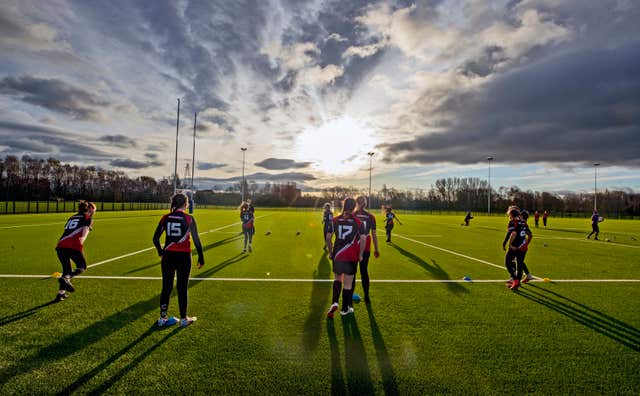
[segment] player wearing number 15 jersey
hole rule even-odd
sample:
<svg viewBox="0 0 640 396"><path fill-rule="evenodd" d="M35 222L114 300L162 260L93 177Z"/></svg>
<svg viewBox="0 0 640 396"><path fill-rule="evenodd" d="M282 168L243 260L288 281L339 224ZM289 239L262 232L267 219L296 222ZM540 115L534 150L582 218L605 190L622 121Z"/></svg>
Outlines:
<svg viewBox="0 0 640 396"><path fill-rule="evenodd" d="M374 250L374 257L377 258L379 257L378 243L376 227L376 221L375 216L366 210L367 206L367 199L363 196L358 196L356 199L357 207L354 215L363 223L363 229L366 240L365 247L362 258L359 263L365 303L370 304L369 290L370 282L368 270L368 264L370 256L371 247L371 243L373 240ZM356 279L354 274L353 290L355 290Z"/></svg>
<svg viewBox="0 0 640 396"><path fill-rule="evenodd" d="M92 202L80 201L78 205L78 213L70 217L66 222L64 231L56 247L56 251L63 270L61 277L59 279L59 289L54 301L61 301L68 297L65 291L74 292L75 288L71 283L71 278L85 271L87 267L86 260L83 253L83 246L87 236L91 229L92 223L92 217L96 210L96 206ZM76 269L72 272L71 265L71 260L75 263Z"/></svg>
<svg viewBox="0 0 640 396"><path fill-rule="evenodd" d="M185 327L191 324L196 318L187 316L187 289L191 265L191 246L190 242L192 238L198 254L198 268L202 268L204 264L203 252L196 225L195 219L185 212L188 204L188 198L183 194L176 194L172 199L170 213L162 217L153 236L153 242L161 258L162 279L163 284L160 299L160 317L157 322L159 327L172 325L178 322L177 318L167 316L169 300L173 287L174 276L177 272L177 286L179 307L181 318L181 326ZM159 244L162 233L166 234L164 248Z"/></svg>
<svg viewBox="0 0 640 396"><path fill-rule="evenodd" d="M352 288L357 262L362 261L366 240L366 236L363 224L353 213L356 206L356 201L352 198L346 198L343 203L343 213L333 219L333 229L331 233L327 233L326 238L326 244L330 252L330 257L333 261L333 269L334 275L332 304L327 314L328 318L333 318L334 313L338 308L338 302L342 288L342 306L341 315L347 315L353 312L352 302L353 292ZM335 243L331 240L335 234Z"/></svg>

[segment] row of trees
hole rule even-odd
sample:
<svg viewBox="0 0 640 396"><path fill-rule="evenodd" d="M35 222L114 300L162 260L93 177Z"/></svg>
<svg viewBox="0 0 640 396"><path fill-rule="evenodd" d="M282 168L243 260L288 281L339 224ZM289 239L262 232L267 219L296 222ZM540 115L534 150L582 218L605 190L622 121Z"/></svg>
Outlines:
<svg viewBox="0 0 640 396"><path fill-rule="evenodd" d="M129 178L123 171L105 170L92 166L84 167L62 163L55 158L37 159L26 156L19 158L10 155L0 160L0 201L40 201L85 199L104 202L168 202L173 190L172 182L167 179L157 180L151 177ZM385 186L372 194L370 207L377 208L383 205L391 205L396 209L487 212L489 189L486 181L476 178L445 178L437 180L429 189L401 190ZM594 195L585 193L556 194L547 192L525 191L513 186L491 190L491 212L504 212L511 203L530 210L547 210L559 214L588 214L593 210ZM367 191L361 188L338 186L324 189L313 194L304 195L295 183L266 183L261 185L253 181L246 181L245 186L246 197L252 198L256 205L269 206L319 207L325 202L337 202L348 196L366 195ZM629 191L605 191L597 195L598 209L605 214L623 216L640 216L640 194ZM215 205L237 205L241 198L241 184L237 183L222 192L207 190L198 191L195 198L197 203Z"/></svg>

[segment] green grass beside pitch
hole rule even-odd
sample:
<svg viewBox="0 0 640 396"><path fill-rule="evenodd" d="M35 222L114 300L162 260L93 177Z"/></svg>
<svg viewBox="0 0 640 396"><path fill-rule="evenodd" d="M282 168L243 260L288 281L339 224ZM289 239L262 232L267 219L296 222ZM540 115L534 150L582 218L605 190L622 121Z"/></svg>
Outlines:
<svg viewBox="0 0 640 396"><path fill-rule="evenodd" d="M203 281L190 282L190 313L201 319L189 329L152 330L151 325L157 317L160 280L76 279L77 292L63 303L44 306L55 294L56 282L52 279L0 279L4 299L0 307L0 394L77 392L82 393L195 393L245 393L259 388L264 393L326 394L330 392L422 394L440 392L473 393L635 393L639 382L636 371L640 364L640 301L637 283L536 283L515 294L496 283L372 283L372 306L357 305L354 319L328 321L323 317L330 301L330 283ZM330 264L321 250L320 213L258 211L257 230L253 255L240 255L239 226L203 233L239 221L236 211L197 211L207 264L202 270L192 269L192 277L331 279ZM533 274L554 279L640 279L637 257L640 222L608 220L600 226L609 243L584 240L589 224L585 220L551 219L548 229L534 229L534 243L527 257ZM460 279L466 275L475 280L506 279L506 271L394 236L394 245L381 244L382 258L370 262L371 279ZM404 215L394 232L432 245L502 266L505 218L476 218L470 227L461 227L459 216ZM1 245L0 274L49 274L60 269L53 249L67 215L0 216L0 227L41 224L33 227L0 228ZM90 264L150 247L152 233L162 212L99 213L85 248ZM87 275L160 276L158 257L153 250L91 268ZM177 299L172 297L171 313L177 313Z"/></svg>

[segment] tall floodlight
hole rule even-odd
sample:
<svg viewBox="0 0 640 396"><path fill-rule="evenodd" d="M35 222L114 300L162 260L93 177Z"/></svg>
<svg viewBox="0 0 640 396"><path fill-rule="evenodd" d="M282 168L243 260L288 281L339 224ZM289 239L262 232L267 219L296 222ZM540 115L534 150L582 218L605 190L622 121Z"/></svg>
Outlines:
<svg viewBox="0 0 640 396"><path fill-rule="evenodd" d="M197 115L197 111L194 114L194 119L193 140L193 148L192 157L191 178L191 189L194 190L194 179L195 159L196 135Z"/></svg>
<svg viewBox="0 0 640 396"><path fill-rule="evenodd" d="M595 163L593 164L594 168L594 211L597 210L597 170L600 164L601 163Z"/></svg>
<svg viewBox="0 0 640 396"><path fill-rule="evenodd" d="M174 176L174 195L176 194L177 190L177 178L178 174L177 173L178 151L178 142L179 130L180 108L180 100L179 98L177 99L178 103L177 113L176 132L176 136L175 155Z"/></svg>
<svg viewBox="0 0 640 396"><path fill-rule="evenodd" d="M244 147L241 150L243 155L242 164L242 178L241 195L241 199L243 203L245 199L245 154L248 148Z"/></svg>
<svg viewBox="0 0 640 396"><path fill-rule="evenodd" d="M368 152L367 155L368 155L370 160L369 173L369 189L368 194L369 206L370 208L372 204L371 202L371 198L372 178L372 160L375 153L373 152Z"/></svg>
<svg viewBox="0 0 640 396"><path fill-rule="evenodd" d="M487 157L488 163L488 213L490 216L491 212L491 162L494 158L490 156L491 157Z"/></svg>

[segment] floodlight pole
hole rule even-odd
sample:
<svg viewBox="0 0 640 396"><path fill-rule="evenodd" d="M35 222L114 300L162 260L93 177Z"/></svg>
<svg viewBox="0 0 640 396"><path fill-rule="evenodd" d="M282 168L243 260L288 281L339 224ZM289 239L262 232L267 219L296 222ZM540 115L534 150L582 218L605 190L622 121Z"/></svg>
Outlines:
<svg viewBox="0 0 640 396"><path fill-rule="evenodd" d="M244 202L245 194L245 154L247 150L247 148L242 146L241 150L243 155L242 166L242 177L241 196L241 201Z"/></svg>
<svg viewBox="0 0 640 396"><path fill-rule="evenodd" d="M594 211L597 210L597 170L600 164L601 163L595 163L593 164L594 166Z"/></svg>
<svg viewBox="0 0 640 396"><path fill-rule="evenodd" d="M177 190L177 173L178 151L178 142L179 130L180 108L180 100L179 98L177 99L178 105L177 111L176 132L175 157L174 174L174 195L176 194Z"/></svg>
<svg viewBox="0 0 640 396"><path fill-rule="evenodd" d="M373 152L369 152L367 153L368 155L370 160L369 175L369 188L368 195L369 203L369 207L371 207L371 198L372 178L372 160L375 153Z"/></svg>
<svg viewBox="0 0 640 396"><path fill-rule="evenodd" d="M193 141L193 147L192 158L191 179L191 189L194 190L194 178L195 160L195 156L196 136L197 114L197 111L194 114L194 120Z"/></svg>
<svg viewBox="0 0 640 396"><path fill-rule="evenodd" d="M491 162L494 158L490 156L488 158L487 156L488 164L488 215L492 214L491 213Z"/></svg>

